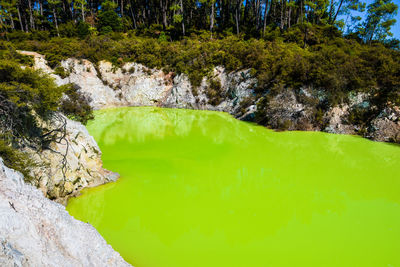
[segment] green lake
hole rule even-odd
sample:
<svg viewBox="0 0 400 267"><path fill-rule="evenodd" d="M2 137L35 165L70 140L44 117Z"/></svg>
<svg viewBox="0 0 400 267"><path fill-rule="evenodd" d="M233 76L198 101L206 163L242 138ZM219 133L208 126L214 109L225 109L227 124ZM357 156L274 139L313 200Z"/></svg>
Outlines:
<svg viewBox="0 0 400 267"><path fill-rule="evenodd" d="M100 146L105 168L119 173L121 177L117 182L85 190L81 196L70 200L67 209L76 219L91 223L125 260L137 267L212 267L257 266L324 267L329 266L370 267L400 267L400 146L374 142L359 137L312 132L277 132L235 119L226 113L216 112L143 107L139 108L121 108L97 111L95 120L89 123L88 129Z"/></svg>

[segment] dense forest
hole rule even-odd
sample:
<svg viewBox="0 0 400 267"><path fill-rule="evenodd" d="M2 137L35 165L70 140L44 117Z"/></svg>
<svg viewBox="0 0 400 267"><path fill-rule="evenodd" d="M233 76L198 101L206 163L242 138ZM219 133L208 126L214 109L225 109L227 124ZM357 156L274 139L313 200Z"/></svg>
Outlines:
<svg viewBox="0 0 400 267"><path fill-rule="evenodd" d="M323 125L322 115L332 107L346 102L352 92L368 93L373 109L358 108L350 111L349 124L358 125L360 135L364 135L370 122L387 105L400 105L400 43L391 33L398 7L392 0L373 0L369 5L359 0L214 0L117 0L113 1L81 0L0 0L0 154L9 166L22 171L27 175L32 162L19 151L27 145L38 150L47 149L50 142L59 140L62 129L55 132L44 128L41 122L53 120L61 112L70 118L84 122L93 117L89 101L71 85L59 87L46 75L25 67L32 64L32 59L19 54L17 50L37 51L45 56L48 63L61 77L68 76L68 70L62 68L59 62L70 57L88 59L96 65L100 60L109 60L116 68L133 61L144 64L148 67L161 69L166 73L186 73L195 89L204 77L208 77L215 66L224 66L227 71L250 69L252 74L257 80L252 98L242 102L243 109L252 103L257 103L258 111L255 122L270 126L265 114L269 99L284 89L300 90L305 86L310 86L324 93L324 99L314 104L313 123ZM221 95L218 84L210 78L209 99L216 106L225 96Z"/></svg>
<svg viewBox="0 0 400 267"><path fill-rule="evenodd" d="M26 32L49 31L51 36L71 37L77 35L81 37L91 34L105 34L114 31L119 32L133 30L141 32L151 29L163 31L169 34L171 38L175 39L205 30L214 33L228 34L233 33L247 37L265 37L269 32L277 30L286 31L296 26L300 26L300 30L304 32L304 39L307 40L307 29L314 25L329 25L337 27L341 32L361 39L365 42L370 43L374 40L385 41L392 36L390 29L396 23L393 18L397 11L398 7L392 0L375 0L367 6L362 0L208 0L124 0L107 1L85 0L1 0L0 5L1 30L3 38L7 38L7 33L17 30Z"/></svg>

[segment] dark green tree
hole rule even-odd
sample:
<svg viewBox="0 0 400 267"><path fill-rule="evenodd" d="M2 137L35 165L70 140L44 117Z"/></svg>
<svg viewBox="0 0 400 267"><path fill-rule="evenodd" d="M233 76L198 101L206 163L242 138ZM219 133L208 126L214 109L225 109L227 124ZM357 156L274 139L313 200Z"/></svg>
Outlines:
<svg viewBox="0 0 400 267"><path fill-rule="evenodd" d="M101 10L99 11L98 18L98 28L100 32L104 34L108 33L112 31L121 31L122 29L122 20L121 18L115 10L117 8L117 4L111 1L106 0L108 1L103 2L101 6Z"/></svg>

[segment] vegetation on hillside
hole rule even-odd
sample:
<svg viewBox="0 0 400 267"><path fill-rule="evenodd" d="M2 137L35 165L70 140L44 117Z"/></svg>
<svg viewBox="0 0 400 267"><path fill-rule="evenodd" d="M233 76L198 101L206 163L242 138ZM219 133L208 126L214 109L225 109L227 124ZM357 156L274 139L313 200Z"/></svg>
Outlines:
<svg viewBox="0 0 400 267"><path fill-rule="evenodd" d="M384 41L391 36L390 29L396 23L393 18L397 11L397 5L391 0L374 0L367 6L363 0L203 0L196 1L190 0L116 0L0 0L0 25L3 38L8 38L8 33L15 31L36 32L45 31L52 36L71 37L77 35L82 38L89 35L106 34L113 32L125 32L133 30L140 34L155 34L167 40L175 40L193 34L198 34L204 31L208 31L214 36L220 34L224 35L233 33L248 38L266 37L272 31L287 31L294 27L300 26L301 31L305 34L304 39L305 44L309 36L308 29L313 25L328 25L338 27L344 34L356 36L369 44L374 40Z"/></svg>
<svg viewBox="0 0 400 267"><path fill-rule="evenodd" d="M400 61L399 40L393 39L391 30L398 7L392 0L374 0L368 6L361 0L205 0L198 1L182 0L116 0L0 0L0 135L0 155L11 163L16 154L10 154L10 147L16 148L22 145L45 147L52 138L39 122L49 120L59 111L74 119L87 122L92 116L88 98L80 94L78 89L72 85L57 87L49 77L29 68L20 67L32 65L32 59L17 53L15 49L36 51L45 55L48 62L58 75L66 77L69 71L61 67L60 61L71 57L87 59L96 64L101 60L110 60L117 68L127 62L133 61L161 69L165 72L186 73L196 88L215 66L223 66L229 71L251 68L251 73L257 80L253 101L246 100L242 104L247 105L259 99L259 112L267 107L269 98L277 94L283 89L300 90L305 87L312 87L322 92L325 96L316 109L315 116L319 121L323 113L331 107L347 102L351 92L365 92L370 95L372 104L378 108L374 110L355 110L350 117L353 123L365 125L387 103L400 105ZM216 106L223 98L219 81L211 79L206 93Z"/></svg>
<svg viewBox="0 0 400 267"><path fill-rule="evenodd" d="M47 123L54 119L63 120L57 111L62 111L66 115L72 118L85 122L92 117L92 110L88 104L88 100L73 90L72 85L57 86L52 78L40 72L27 67L32 63L30 59L17 53L12 47L6 44L2 44L0 48L0 155L8 166L20 171L27 177L29 177L29 168L35 163L23 153L17 150L26 147L39 151L43 149L47 149L51 142L60 142L63 138L65 131L65 120L62 127L55 129L48 129Z"/></svg>

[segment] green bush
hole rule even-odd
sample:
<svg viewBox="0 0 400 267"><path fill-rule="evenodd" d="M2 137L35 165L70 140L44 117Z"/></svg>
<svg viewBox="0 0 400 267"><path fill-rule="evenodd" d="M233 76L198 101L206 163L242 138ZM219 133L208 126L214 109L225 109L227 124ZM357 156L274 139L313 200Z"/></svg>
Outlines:
<svg viewBox="0 0 400 267"><path fill-rule="evenodd" d="M77 35L78 37L83 39L84 38L90 34L90 25L88 23L80 21L77 26Z"/></svg>
<svg viewBox="0 0 400 267"><path fill-rule="evenodd" d="M90 120L94 118L93 111L89 103L90 103L91 99L87 96L80 92L78 87L71 84L65 85L65 92L66 96L61 102L60 111L67 115L71 119L79 121L84 124L85 124Z"/></svg>
<svg viewBox="0 0 400 267"><path fill-rule="evenodd" d="M24 153L9 145L3 140L2 140L0 135L0 156L3 160L6 166L22 173L24 176L25 181L29 181L33 179L32 178L30 171L32 167L36 166L35 162L29 157Z"/></svg>
<svg viewBox="0 0 400 267"><path fill-rule="evenodd" d="M209 85L206 90L206 94L209 100L209 102L210 104L215 106L220 104L223 100L224 95L223 95L222 91L221 84L220 80L217 78L213 78L208 80L209 84Z"/></svg>
<svg viewBox="0 0 400 267"><path fill-rule="evenodd" d="M191 37L176 41L170 41L171 35L169 29L163 30L161 25L155 24L148 28L142 28L126 33L114 33L100 36L90 35L84 40L73 38L53 38L46 42L27 40L13 44L19 49L34 50L44 54L52 67L58 67L61 60L71 57L89 59L95 64L101 60L108 60L118 67L129 61L141 63L150 68L159 68L166 72L183 73L187 74L193 86L197 87L215 66L224 66L228 72L250 68L257 81L255 98L276 94L285 88L298 89L305 86L319 90L325 94L323 110L347 101L349 92L373 92L374 97L373 102L380 107L388 102L400 103L400 51L389 49L381 44L363 45L352 39L343 39L333 26L308 26L302 25L294 27L282 34L279 28L269 28L263 40L251 39L246 40L232 34L219 39L210 39L209 33L203 31L191 32ZM208 93L217 104L219 100L218 90L210 89ZM304 38L307 29L307 44L304 49Z"/></svg>
<svg viewBox="0 0 400 267"><path fill-rule="evenodd" d="M59 66L55 68L54 73L54 74L58 75L62 78L64 79L65 78L69 76L69 72L64 69L63 67Z"/></svg>

